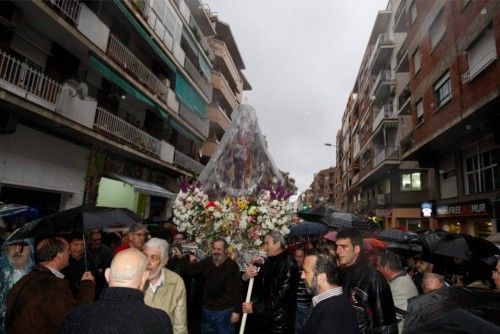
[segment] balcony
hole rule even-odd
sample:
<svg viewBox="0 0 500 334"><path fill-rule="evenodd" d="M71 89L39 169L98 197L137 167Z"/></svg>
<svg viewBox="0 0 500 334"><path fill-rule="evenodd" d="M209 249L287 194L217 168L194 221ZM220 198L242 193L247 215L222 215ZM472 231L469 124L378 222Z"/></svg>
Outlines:
<svg viewBox="0 0 500 334"><path fill-rule="evenodd" d="M203 170L205 166L197 161L182 153L177 150L176 149L174 156L174 163L181 167L197 174L200 174Z"/></svg>
<svg viewBox="0 0 500 334"><path fill-rule="evenodd" d="M208 109L208 117L211 121L217 123L225 132L229 129L231 121L229 117L220 106L217 106L209 105L207 111Z"/></svg>
<svg viewBox="0 0 500 334"><path fill-rule="evenodd" d="M398 103L399 107L398 112L399 115L407 115L411 114L411 90L407 86L401 93L398 98Z"/></svg>
<svg viewBox="0 0 500 334"><path fill-rule="evenodd" d="M56 111L56 105L60 95L62 88L61 84L38 71L35 70L25 63L20 61L9 55L0 49L0 88L47 109L51 111Z"/></svg>
<svg viewBox="0 0 500 334"><path fill-rule="evenodd" d="M114 36L110 35L107 54L125 69L130 75L153 91L157 95L166 103L168 100L168 87L169 83L166 78L163 82L157 77L135 56L133 52L124 45Z"/></svg>
<svg viewBox="0 0 500 334"><path fill-rule="evenodd" d="M208 137L209 131L209 123L207 119L202 119L198 117L195 113L182 104L180 104L179 113L180 118L187 122L205 137Z"/></svg>
<svg viewBox="0 0 500 334"><path fill-rule="evenodd" d="M50 0L49 2L51 6L55 9L58 14L66 20L76 26L77 25L81 7L80 1L76 0Z"/></svg>
<svg viewBox="0 0 500 334"><path fill-rule="evenodd" d="M400 147L401 155L405 154L408 151L412 148L414 144L413 133L412 131L406 135L401 141L400 143Z"/></svg>
<svg viewBox="0 0 500 334"><path fill-rule="evenodd" d="M399 150L397 147L393 146L387 146L382 149L382 150L375 154L373 161L373 167L375 168L379 165L385 161L392 160L399 160Z"/></svg>
<svg viewBox="0 0 500 334"><path fill-rule="evenodd" d="M378 127L384 120L389 121L397 121L397 116L393 109L393 105L391 104L387 104L378 109L374 107L374 115L372 126L372 131L375 132Z"/></svg>
<svg viewBox="0 0 500 334"><path fill-rule="evenodd" d="M206 96L208 100L211 100L212 94L212 86L208 81L198 70L192 63L187 56L185 59L184 67L188 73L202 91L205 96Z"/></svg>
<svg viewBox="0 0 500 334"><path fill-rule="evenodd" d="M385 67L390 60L390 57L394 48L394 40L392 36L388 33L381 33L378 37L374 45L372 53L369 62L371 65L371 69L374 74Z"/></svg>
<svg viewBox="0 0 500 334"><path fill-rule="evenodd" d="M169 50L173 52L173 44L174 40L175 26L173 25L176 21L172 13L171 14L167 7L166 12L169 14L165 23L153 9L150 4L150 1L144 0L133 0L132 3L135 9L139 11L148 24L153 30L161 41L166 45ZM166 24L171 23L171 26Z"/></svg>
<svg viewBox="0 0 500 334"><path fill-rule="evenodd" d="M493 49L485 53L483 57L482 57L475 63L470 65L468 70L462 75L462 82L465 83L472 81L475 77L485 69L497 59L497 50Z"/></svg>
<svg viewBox="0 0 500 334"><path fill-rule="evenodd" d="M123 142L156 157L160 156L161 150L161 141L158 139L153 137L144 131L136 127L117 116L100 107L97 107L97 116L93 127L98 131L106 135Z"/></svg>
<svg viewBox="0 0 500 334"><path fill-rule="evenodd" d="M225 43L222 41L215 38L211 38L210 44L214 50L216 56L220 59L220 63L226 67L227 71L224 73L229 73L232 80L240 91L243 90L243 82L240 77L239 71L233 60L231 55ZM219 64L219 59L217 63Z"/></svg>
<svg viewBox="0 0 500 334"><path fill-rule="evenodd" d="M211 157L216 151L219 143L217 140L213 139L209 139L203 143L202 150L202 155L204 156Z"/></svg>
<svg viewBox="0 0 500 334"><path fill-rule="evenodd" d="M370 95L372 99L374 104L377 105L386 100L391 92L395 89L396 82L394 72L390 70L381 70L378 75L374 82Z"/></svg>
<svg viewBox="0 0 500 334"><path fill-rule="evenodd" d="M353 142L353 157L355 158L359 155L360 151L360 145L359 136L355 136Z"/></svg>
<svg viewBox="0 0 500 334"><path fill-rule="evenodd" d="M385 205L401 205L409 206L420 207L420 203L431 200L432 198L430 190L426 189L414 191L395 191L384 195Z"/></svg>
<svg viewBox="0 0 500 334"><path fill-rule="evenodd" d="M394 32L397 33L407 32L408 30L406 19L406 2L407 1L403 0L399 3L399 5L396 11L395 17Z"/></svg>
<svg viewBox="0 0 500 334"><path fill-rule="evenodd" d="M239 101L236 98L228 83L224 77L220 72L214 71L212 73L212 77L214 89L216 89L220 91L225 99L233 111L237 105Z"/></svg>
<svg viewBox="0 0 500 334"><path fill-rule="evenodd" d="M396 56L396 64L397 62L396 68L396 72L399 73L405 73L409 72L408 48L408 40L406 37L405 39L398 51L397 55Z"/></svg>

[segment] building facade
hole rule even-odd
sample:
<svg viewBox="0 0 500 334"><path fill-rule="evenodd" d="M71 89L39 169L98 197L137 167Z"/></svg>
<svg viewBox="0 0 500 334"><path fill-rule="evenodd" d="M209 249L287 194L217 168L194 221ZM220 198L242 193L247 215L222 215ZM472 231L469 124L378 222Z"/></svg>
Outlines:
<svg viewBox="0 0 500 334"><path fill-rule="evenodd" d="M334 190L335 184L336 167L331 167L320 171L314 175L313 181L310 187L312 194L312 207L324 206L328 208L335 208L335 194Z"/></svg>
<svg viewBox="0 0 500 334"><path fill-rule="evenodd" d="M343 209L383 218L387 226L406 228L410 230L438 228L481 236L489 235L497 230L494 222L498 214L499 187L497 158L499 139L494 124L500 124L494 111L498 106L499 77L496 46L500 40L498 1L415 1L389 1L387 9L378 13L353 91L347 103L342 126L337 135L337 164L341 170L337 194Z"/></svg>
<svg viewBox="0 0 500 334"><path fill-rule="evenodd" d="M210 133L210 122L207 111L212 98L212 74L216 58L206 36L201 33L194 15L184 0L82 1L1 1L0 6L0 153L2 161L0 168L0 201L16 202L23 198L26 204L42 208L42 214L83 204L94 205L125 206L146 217L152 214L165 216L166 202L177 190L177 179L181 176L197 175L203 169L201 150Z"/></svg>

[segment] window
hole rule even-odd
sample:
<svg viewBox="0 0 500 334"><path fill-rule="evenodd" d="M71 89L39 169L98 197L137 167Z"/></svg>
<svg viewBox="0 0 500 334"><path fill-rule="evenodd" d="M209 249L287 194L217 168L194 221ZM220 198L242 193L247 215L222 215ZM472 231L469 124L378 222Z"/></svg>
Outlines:
<svg viewBox="0 0 500 334"><path fill-rule="evenodd" d="M415 74L420 70L421 66L421 55L419 51L419 49L415 49L417 50L413 53L414 74L415 72Z"/></svg>
<svg viewBox="0 0 500 334"><path fill-rule="evenodd" d="M415 106L416 108L417 122L417 126L423 123L424 121L424 113L423 102L421 98L416 104Z"/></svg>
<svg viewBox="0 0 500 334"><path fill-rule="evenodd" d="M485 152L476 154L465 158L464 162L465 164L465 171L466 191L467 195L497 190L496 189L495 183L498 178L497 163L497 159L495 150L490 150Z"/></svg>
<svg viewBox="0 0 500 334"><path fill-rule="evenodd" d="M466 73L466 75L463 79L463 81L469 81L485 69L497 58L497 52L495 42L494 34L492 28L487 28L468 50L468 55L469 69Z"/></svg>
<svg viewBox="0 0 500 334"><path fill-rule="evenodd" d="M456 178L457 172L455 164L455 159L454 155L447 155L449 156L442 157L439 162L439 170L440 192L442 199L455 197L458 195L457 188Z"/></svg>
<svg viewBox="0 0 500 334"><path fill-rule="evenodd" d="M442 106L451 99L452 96L451 91L451 85L450 76L449 72L446 72L434 85L434 89L437 102L437 106L438 108Z"/></svg>
<svg viewBox="0 0 500 334"><path fill-rule="evenodd" d="M421 173L419 172L414 172L416 173L404 174L401 177L401 190L404 191L420 191L421 189Z"/></svg>
<svg viewBox="0 0 500 334"><path fill-rule="evenodd" d="M446 30L445 19L443 12L442 10L435 19L430 28L429 33L430 33L431 49L434 49L444 35Z"/></svg>
<svg viewBox="0 0 500 334"><path fill-rule="evenodd" d="M410 19L412 25L415 21L417 17L417 13L416 2L418 1L414 0L410 7Z"/></svg>

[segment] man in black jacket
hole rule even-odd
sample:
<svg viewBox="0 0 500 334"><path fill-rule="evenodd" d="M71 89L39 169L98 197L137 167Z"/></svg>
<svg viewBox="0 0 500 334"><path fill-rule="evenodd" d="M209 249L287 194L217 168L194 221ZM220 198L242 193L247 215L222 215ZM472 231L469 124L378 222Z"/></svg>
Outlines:
<svg viewBox="0 0 500 334"><path fill-rule="evenodd" d="M356 319L354 316L353 308L343 293L340 284L340 276L339 269L333 257L329 254L314 251L307 254L304 261L302 274L301 278L305 281L308 289L314 296L312 300L313 304L313 309L306 321L302 329L302 334L342 333L347 334L351 333L354 334L360 333Z"/></svg>
<svg viewBox="0 0 500 334"><path fill-rule="evenodd" d="M361 234L357 229L349 228L338 232L336 239L338 261L341 267L341 274L343 290L350 300L354 308L355 314L358 321L360 331L363 333L383 333L394 334L398 333L397 324L392 296L389 285L383 276L374 268L369 264L364 255L362 247L363 241Z"/></svg>
<svg viewBox="0 0 500 334"><path fill-rule="evenodd" d="M298 283L298 268L293 258L285 250L285 241L283 236L277 231L269 232L265 237L264 248L268 256L266 261L259 272L255 265L250 265L245 272L243 276L245 280L256 276L253 290L255 298L254 302L243 303L242 307L243 312L251 314L248 324L250 333L271 333L275 334L290 333L294 332L296 301L296 291Z"/></svg>
<svg viewBox="0 0 500 334"><path fill-rule="evenodd" d="M118 334L155 333L161 333L172 334L172 326L168 315L162 310L153 308L144 304L143 288L148 276L146 256L136 249L131 248L122 251L114 257L110 267L106 270L105 275L110 287L104 293L102 298L96 303L75 308L66 318L61 329L60 333L114 333Z"/></svg>

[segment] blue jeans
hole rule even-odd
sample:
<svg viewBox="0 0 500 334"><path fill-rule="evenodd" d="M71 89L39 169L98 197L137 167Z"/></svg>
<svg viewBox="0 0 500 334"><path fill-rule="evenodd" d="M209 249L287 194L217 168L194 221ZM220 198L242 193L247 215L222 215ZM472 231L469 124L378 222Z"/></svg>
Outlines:
<svg viewBox="0 0 500 334"><path fill-rule="evenodd" d="M296 311L295 322L295 334L297 334L301 333L302 329L303 326L311 310L311 307L307 306L303 306L297 305Z"/></svg>
<svg viewBox="0 0 500 334"><path fill-rule="evenodd" d="M233 307L222 311L213 311L203 307L202 311L201 328L201 334L234 334L235 330L234 325L230 323Z"/></svg>

